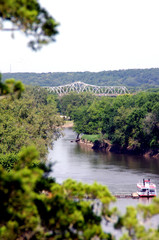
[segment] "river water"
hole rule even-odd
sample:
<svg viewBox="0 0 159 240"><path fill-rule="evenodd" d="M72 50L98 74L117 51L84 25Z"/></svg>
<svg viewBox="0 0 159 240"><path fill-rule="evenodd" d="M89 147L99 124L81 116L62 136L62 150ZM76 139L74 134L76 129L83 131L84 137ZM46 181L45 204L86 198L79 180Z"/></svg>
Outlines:
<svg viewBox="0 0 159 240"><path fill-rule="evenodd" d="M112 194L130 194L136 191L136 183L144 178L150 178L157 186L157 191L159 187L159 161L152 159L146 159L140 156L134 156L122 154L118 154L97 152L87 148L86 146L80 145L74 141L76 139L76 135L71 128L65 128L64 131L64 136L58 139L54 144L53 150L49 150L48 160L54 163L53 170L51 176L56 178L56 182L62 183L65 179L69 178L86 183L92 183L95 181L102 184L107 186ZM118 199L116 205L120 208L121 212L124 212L127 205L136 205L140 202L147 204L152 200L146 199L130 199Z"/></svg>

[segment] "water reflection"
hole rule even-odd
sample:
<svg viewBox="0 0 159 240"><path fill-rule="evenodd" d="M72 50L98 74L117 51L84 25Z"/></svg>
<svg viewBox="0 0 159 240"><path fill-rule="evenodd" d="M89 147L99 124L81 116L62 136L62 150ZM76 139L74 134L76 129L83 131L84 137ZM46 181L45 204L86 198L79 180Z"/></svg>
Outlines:
<svg viewBox="0 0 159 240"><path fill-rule="evenodd" d="M152 203L153 199L152 197L146 198L148 197L141 197L143 198L139 198L139 204L150 205L148 204Z"/></svg>
<svg viewBox="0 0 159 240"><path fill-rule="evenodd" d="M65 129L64 132L65 136L59 139L55 142L53 150L50 150L49 155L49 160L56 163L53 169L52 177L53 176L56 178L58 182L61 182L68 178L72 178L79 181L90 183L97 181L102 184L107 185L110 190L113 194L120 193L131 193L136 191L136 183L143 178L151 178L152 182L156 183L158 190L159 182L159 161L152 159L146 159L140 156L135 156L120 154L105 153L101 152L96 152L89 148L84 145L80 145L75 142L71 142L76 138L76 134L70 129Z"/></svg>
<svg viewBox="0 0 159 240"><path fill-rule="evenodd" d="M76 137L76 134L70 129L64 129L65 136L59 139L55 142L53 150L50 150L48 158L51 162L56 163L53 167L52 176L56 178L56 181L60 183L66 179L70 178L87 183L93 183L95 180L102 184L108 186L109 190L114 194L122 193L129 194L136 191L136 183L144 178L150 178L157 186L157 190L159 187L159 161L151 159L146 159L140 156L135 156L120 154L105 153L101 152L96 152L89 148L84 145L80 145L73 141ZM141 198L137 199L127 198L122 198L111 204L111 208L112 207L116 206L119 210L121 214L124 214L126 210L126 206L136 206L139 204L148 204L152 202L152 198ZM106 229L112 231L117 237L118 240L121 235L120 231L113 232L115 231L113 227L111 229L111 225L107 225ZM103 223L103 229L105 227ZM156 219L154 221L156 224Z"/></svg>
<svg viewBox="0 0 159 240"><path fill-rule="evenodd" d="M132 155L124 154L116 154L108 152L95 151L89 147L88 147L83 144L77 144L77 147L75 147L74 152L76 154L81 153L81 152L86 154L87 155L92 155L92 156L96 154L98 155L98 161L95 157L94 161L90 161L95 165L99 165L99 163L113 164L120 166L125 169L131 169L138 170L142 172L147 170L148 173L152 171L152 173L154 173L159 174L159 161L156 159L151 159L145 158L141 156Z"/></svg>

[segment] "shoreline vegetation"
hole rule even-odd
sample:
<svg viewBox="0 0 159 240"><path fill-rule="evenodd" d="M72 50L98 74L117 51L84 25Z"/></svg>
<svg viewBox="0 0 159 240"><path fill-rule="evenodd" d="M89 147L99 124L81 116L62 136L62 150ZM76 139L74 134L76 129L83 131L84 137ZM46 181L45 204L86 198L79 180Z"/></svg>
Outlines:
<svg viewBox="0 0 159 240"><path fill-rule="evenodd" d="M52 142L61 136L61 127L72 127L77 133L77 139L79 139L79 135L84 132L85 127L85 135L88 138L88 131L91 137L95 136L93 141L99 149L106 146L107 151L109 144L106 139L109 139L108 133L103 134L101 118L103 117L104 128L109 126L106 122L106 116L102 115L102 107L105 108L105 103L96 108L92 105L86 107L79 103L85 112L80 111L80 108L75 107L71 117L72 121L67 121L62 125L64 122L60 115L57 106L56 98L50 94L50 96L45 89L36 89L28 88L20 99L14 98L6 98L0 101L1 106L0 110L1 116L1 133L2 134L0 149L1 149L0 164L3 166L0 168L1 184L1 207L2 211L1 216L0 239L6 240L11 239L15 240L25 238L38 240L45 239L114 239L113 234L104 232L101 224L104 218L107 224L115 219L113 229L123 229L125 226L129 231L134 233L138 236L148 234L146 230L139 223L137 217L137 210L132 207L127 208L125 215L121 215L116 208L110 209L110 203L116 200L107 187L96 183L89 185L69 179L60 184L52 177L48 176L52 169L52 165L46 165L45 157L48 151L48 146L52 147ZM153 205L144 209L144 205L140 207L142 212L148 216L152 216L158 214L158 200L154 200ZM152 235L152 230L157 237L153 239L158 239L158 228L150 229L149 240ZM95 104L100 103L91 101L94 96L90 96L90 104ZM101 205L99 215L96 210ZM131 220L131 226L125 224ZM123 239L130 239L125 234ZM71 104L67 111L73 108ZM66 114L63 116L70 116L70 114ZM103 140L105 145L101 146ZM97 141L97 136L100 141ZM72 117L74 112L74 118ZM87 139L87 145L89 140Z"/></svg>
<svg viewBox="0 0 159 240"><path fill-rule="evenodd" d="M78 142L78 144L83 145L84 145L90 149L105 152L110 152L120 154L125 154L140 155L144 156L146 158L154 158L159 160L159 153L156 154L152 149L151 151L151 149L145 152L141 152L143 151L137 153L132 149L123 149L121 146L113 144L108 140L105 139L101 140L100 139L101 136L99 135L89 135L85 134L74 141ZM65 121L63 125L62 124L62 128L73 128L74 124L73 121Z"/></svg>
<svg viewBox="0 0 159 240"><path fill-rule="evenodd" d="M159 92L157 89L156 92L150 91L144 91L133 94L127 94L118 96L114 98L110 97L99 97L90 93L82 92L84 93L77 93L73 92L58 98L58 111L64 116L68 116L74 123L73 129L77 134L77 139L79 142L79 136L88 136L85 138L90 142L94 142L95 146L92 148L101 149L107 149L112 152L139 155L151 158L151 157L159 159ZM99 135L97 139L91 140L97 135ZM91 139L87 138L89 135Z"/></svg>
<svg viewBox="0 0 159 240"><path fill-rule="evenodd" d="M140 205L136 207L131 206L127 208L124 215L115 207L111 208L110 204L116 200L107 187L95 182L90 185L70 179L68 179L61 184L57 183L55 178L48 174L53 171L51 164L47 164L46 160L49 148L53 148L53 142L61 136L61 127L63 123L59 113L70 117L75 123L74 129L79 136L80 133L91 134L104 133L105 137L112 141L112 137L116 137L115 141L119 140L120 144L125 132L121 136L120 119L125 119L123 107L130 118L130 121L134 123L133 116L137 118L135 127L139 125L140 116L145 120L144 124L148 137L144 143L148 142L153 147L159 149L159 144L158 140L159 136L159 98L153 99L149 103L144 100L144 108L141 115L134 112L137 106L125 104L119 100L112 106L112 99L101 102L92 95L82 95L81 100L76 94L74 99L71 95L72 105L67 98L63 100L45 90L47 89L37 87L33 88L28 86L25 92L21 95L24 90L23 85L20 81L15 81L13 73L9 73L12 75L3 83L0 76L0 96L6 95L8 97L0 100L0 194L0 205L1 209L0 222L0 239L7 240L29 239L34 240L73 239L71 240L107 239L111 240L116 238L115 233L118 229L120 231L121 239L159 239L159 234L158 223L151 225L151 218L159 215L159 199L155 197L152 204L148 206ZM45 8L43 8L37 0L30 0L26 1L18 0L13 1L5 0L0 5L0 17L2 28L5 31L6 21L13 25L12 29L6 29L13 33L13 30L18 30L27 36L31 36L28 46L33 50L39 50L42 46L54 41L54 37L58 33L57 26L59 25ZM131 138L131 143L135 142L137 147L141 144L140 139L141 128L136 128L132 126L127 129L135 138ZM148 76L144 85L150 82L152 86L157 83L156 75L153 79ZM130 86L134 86L134 80L130 77L128 80ZM140 86L142 81L137 77L137 85ZM56 81L62 83L63 75ZM29 83L33 84L33 79L29 76ZM124 84L122 75L119 82ZM35 77L35 86L39 86ZM124 130L127 123L128 122L123 122ZM111 82L118 83L113 78ZM137 107L143 105L141 101ZM43 77L44 81L46 83L47 78ZM69 80L73 74L69 74ZM15 77L15 79L21 79L21 77ZM145 115L147 111L150 115ZM130 106L133 108L129 111ZM109 222L112 224L108 227ZM110 125L111 121L114 125ZM113 122L114 117L116 121ZM105 223L105 230L103 227Z"/></svg>
<svg viewBox="0 0 159 240"><path fill-rule="evenodd" d="M73 125L73 121L65 121L63 125L62 124L62 128L73 128L74 124Z"/></svg>
<svg viewBox="0 0 159 240"><path fill-rule="evenodd" d="M78 142L78 143L82 145L86 145L87 147L93 149L91 150L96 150L104 152L110 152L120 154L128 154L137 155L141 155L146 158L154 158L159 160L159 153L154 153L153 150L149 150L149 151L143 153L141 152L136 153L136 152L131 149L121 149L123 148L114 144L111 144L109 140L104 140L102 141L98 140L92 141L88 140L88 139L90 135L85 135L80 138Z"/></svg>

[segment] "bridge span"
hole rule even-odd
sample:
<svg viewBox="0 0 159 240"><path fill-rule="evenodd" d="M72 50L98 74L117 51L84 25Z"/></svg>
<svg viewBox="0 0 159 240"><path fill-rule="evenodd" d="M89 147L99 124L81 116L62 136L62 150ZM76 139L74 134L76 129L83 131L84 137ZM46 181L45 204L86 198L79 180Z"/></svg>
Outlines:
<svg viewBox="0 0 159 240"><path fill-rule="evenodd" d="M70 84L60 86L50 87L44 87L51 92L55 93L59 95L64 95L69 93L70 92L78 92L76 93L85 92L90 92L100 96L115 96L123 94L129 94L129 93L128 89L124 86L99 86L87 84L79 81L80 82L74 82Z"/></svg>

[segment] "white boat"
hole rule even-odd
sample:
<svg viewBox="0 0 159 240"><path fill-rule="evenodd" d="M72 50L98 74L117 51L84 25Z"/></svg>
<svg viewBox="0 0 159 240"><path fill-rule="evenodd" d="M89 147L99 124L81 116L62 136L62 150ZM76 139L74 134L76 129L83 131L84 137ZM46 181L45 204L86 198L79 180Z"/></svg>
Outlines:
<svg viewBox="0 0 159 240"><path fill-rule="evenodd" d="M138 189L137 193L139 197L155 197L157 195L156 186L154 183L151 183L150 179L142 179L144 180L140 183L137 183L137 187Z"/></svg>

